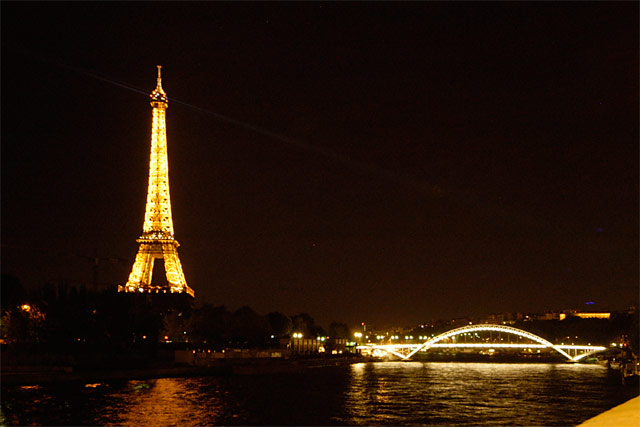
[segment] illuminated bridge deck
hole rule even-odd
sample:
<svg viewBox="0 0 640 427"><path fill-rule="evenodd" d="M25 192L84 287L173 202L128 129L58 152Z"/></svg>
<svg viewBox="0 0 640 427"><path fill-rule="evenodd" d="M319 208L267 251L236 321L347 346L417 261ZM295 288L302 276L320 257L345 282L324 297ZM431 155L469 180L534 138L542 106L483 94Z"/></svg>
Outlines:
<svg viewBox="0 0 640 427"><path fill-rule="evenodd" d="M586 345L567 345L563 344L557 345L529 332L508 326L487 324L483 325L471 325L452 330L434 337L422 343L390 344L369 344L358 346L361 350L366 349L395 356L406 361L419 352L426 352L431 348L462 349L534 349L538 350L547 349L554 350L562 355L571 362L576 362L592 354L606 350L607 347ZM478 332L492 332L504 333L508 336L515 336L516 340L525 339L529 342L442 342L443 341L457 341L458 337L466 338L470 333L474 333L471 340L475 341L475 337L479 337Z"/></svg>

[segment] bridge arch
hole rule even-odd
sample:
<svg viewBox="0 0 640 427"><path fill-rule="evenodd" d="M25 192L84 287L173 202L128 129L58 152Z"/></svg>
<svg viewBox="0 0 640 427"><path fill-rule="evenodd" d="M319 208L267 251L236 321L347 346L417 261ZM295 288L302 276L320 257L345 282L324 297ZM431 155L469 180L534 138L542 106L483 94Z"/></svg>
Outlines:
<svg viewBox="0 0 640 427"><path fill-rule="evenodd" d="M573 361L573 357L571 356L561 348L544 339L532 333L516 328L504 325L484 324L477 325L469 325L451 330L441 334L428 340L411 351L406 357L406 360L424 348L429 348L434 344L451 337L470 332L483 331L492 331L508 333L532 340L546 347L554 349L568 359Z"/></svg>
<svg viewBox="0 0 640 427"><path fill-rule="evenodd" d="M538 344L529 344L539 348L548 348L556 351L572 362L576 362L589 355L606 349L606 347L573 345L556 345L541 337L526 331L505 325L487 324L479 324L475 325L469 325L451 330L434 337L420 344L392 344L388 345L372 344L360 347L381 350L405 360L409 359L419 351L435 346L446 346L438 343L446 339L466 333L480 331L492 331L511 334L528 339ZM493 343L489 344L468 344L452 344L451 347L500 347L507 346L528 347L530 345ZM565 350L574 351L576 355L572 356ZM407 355L403 351L409 350ZM579 350L583 353L578 354Z"/></svg>

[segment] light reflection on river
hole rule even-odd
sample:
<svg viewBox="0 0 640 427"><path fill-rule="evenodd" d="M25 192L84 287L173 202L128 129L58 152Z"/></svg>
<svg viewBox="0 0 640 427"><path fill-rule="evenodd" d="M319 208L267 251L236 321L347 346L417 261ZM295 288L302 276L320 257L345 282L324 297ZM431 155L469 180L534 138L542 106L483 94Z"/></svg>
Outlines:
<svg viewBox="0 0 640 427"><path fill-rule="evenodd" d="M373 424L396 425L418 424L517 425L574 425L638 394L637 388L623 387L617 374L597 365L387 362L383 363L364 363L343 367L310 369L302 373L143 380L88 384L63 384L26 387L2 387L0 424L169 426L210 425L363 425Z"/></svg>
<svg viewBox="0 0 640 427"><path fill-rule="evenodd" d="M143 420L150 425L173 425L178 419L180 425L201 425L206 424L208 420L218 418L217 409L223 406L221 399L224 393L214 392L203 394L200 389L199 379L179 379L170 378L161 380L130 381L127 388L116 392L109 396L113 403L105 408L105 414L99 414L98 419L106 424L114 424L130 426L140 425ZM208 411L202 411L202 407L207 407Z"/></svg>
<svg viewBox="0 0 640 427"><path fill-rule="evenodd" d="M476 424L563 425L576 423L612 406L611 399L619 392L625 391L606 369L598 365L554 364L509 364L397 362L387 363L358 364L352 366L352 379L344 402L349 414L343 421L349 424Z"/></svg>

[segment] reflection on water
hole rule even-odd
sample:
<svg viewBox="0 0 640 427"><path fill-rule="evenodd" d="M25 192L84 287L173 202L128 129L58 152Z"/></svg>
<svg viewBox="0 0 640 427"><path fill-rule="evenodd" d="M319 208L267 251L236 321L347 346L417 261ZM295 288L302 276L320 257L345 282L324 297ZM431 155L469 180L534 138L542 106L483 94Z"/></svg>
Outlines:
<svg viewBox="0 0 640 427"><path fill-rule="evenodd" d="M481 424L556 425L575 424L612 406L610 402L611 396L624 389L610 377L610 372L601 366L589 365L445 363L397 362L352 364L351 379L345 400L348 416L342 420L345 424Z"/></svg>
<svg viewBox="0 0 640 427"><path fill-rule="evenodd" d="M131 426L138 425L162 426L181 425L202 425L218 418L221 394L219 390L211 390L207 393L203 393L201 389L202 385L200 379L178 378L170 378L156 380L130 381L125 388L116 391L108 396L111 402L97 418L98 424L114 424Z"/></svg>
<svg viewBox="0 0 640 427"><path fill-rule="evenodd" d="M637 389L621 386L619 377L601 366L566 364L508 364L387 362L360 364L344 367L313 369L300 373L266 375L183 378L79 384L66 384L2 388L0 423L12 425L124 425L131 426L260 425L358 425L369 424L398 425L416 424L443 425L461 424L569 425L576 424L636 395Z"/></svg>

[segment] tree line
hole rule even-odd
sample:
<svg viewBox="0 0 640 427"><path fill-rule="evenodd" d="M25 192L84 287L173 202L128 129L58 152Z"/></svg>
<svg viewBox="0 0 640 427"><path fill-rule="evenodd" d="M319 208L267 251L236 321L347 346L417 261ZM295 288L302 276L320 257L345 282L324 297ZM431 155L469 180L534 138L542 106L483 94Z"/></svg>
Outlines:
<svg viewBox="0 0 640 427"><path fill-rule="evenodd" d="M63 282L46 284L32 292L26 292L17 278L3 274L0 288L2 312L1 332L4 345L28 354L38 352L51 358L91 359L95 361L120 360L124 358L147 359L156 355L161 343L172 343L176 346L205 348L217 350L225 348L254 348L279 346L281 338L289 338L295 332L300 333L306 338L329 336L336 338L348 338L351 334L347 324L333 321L326 330L305 312L288 315L275 311L263 315L246 306L235 310L206 303L198 306L191 297L180 294L122 294L111 288L97 293L83 286L75 287Z"/></svg>

